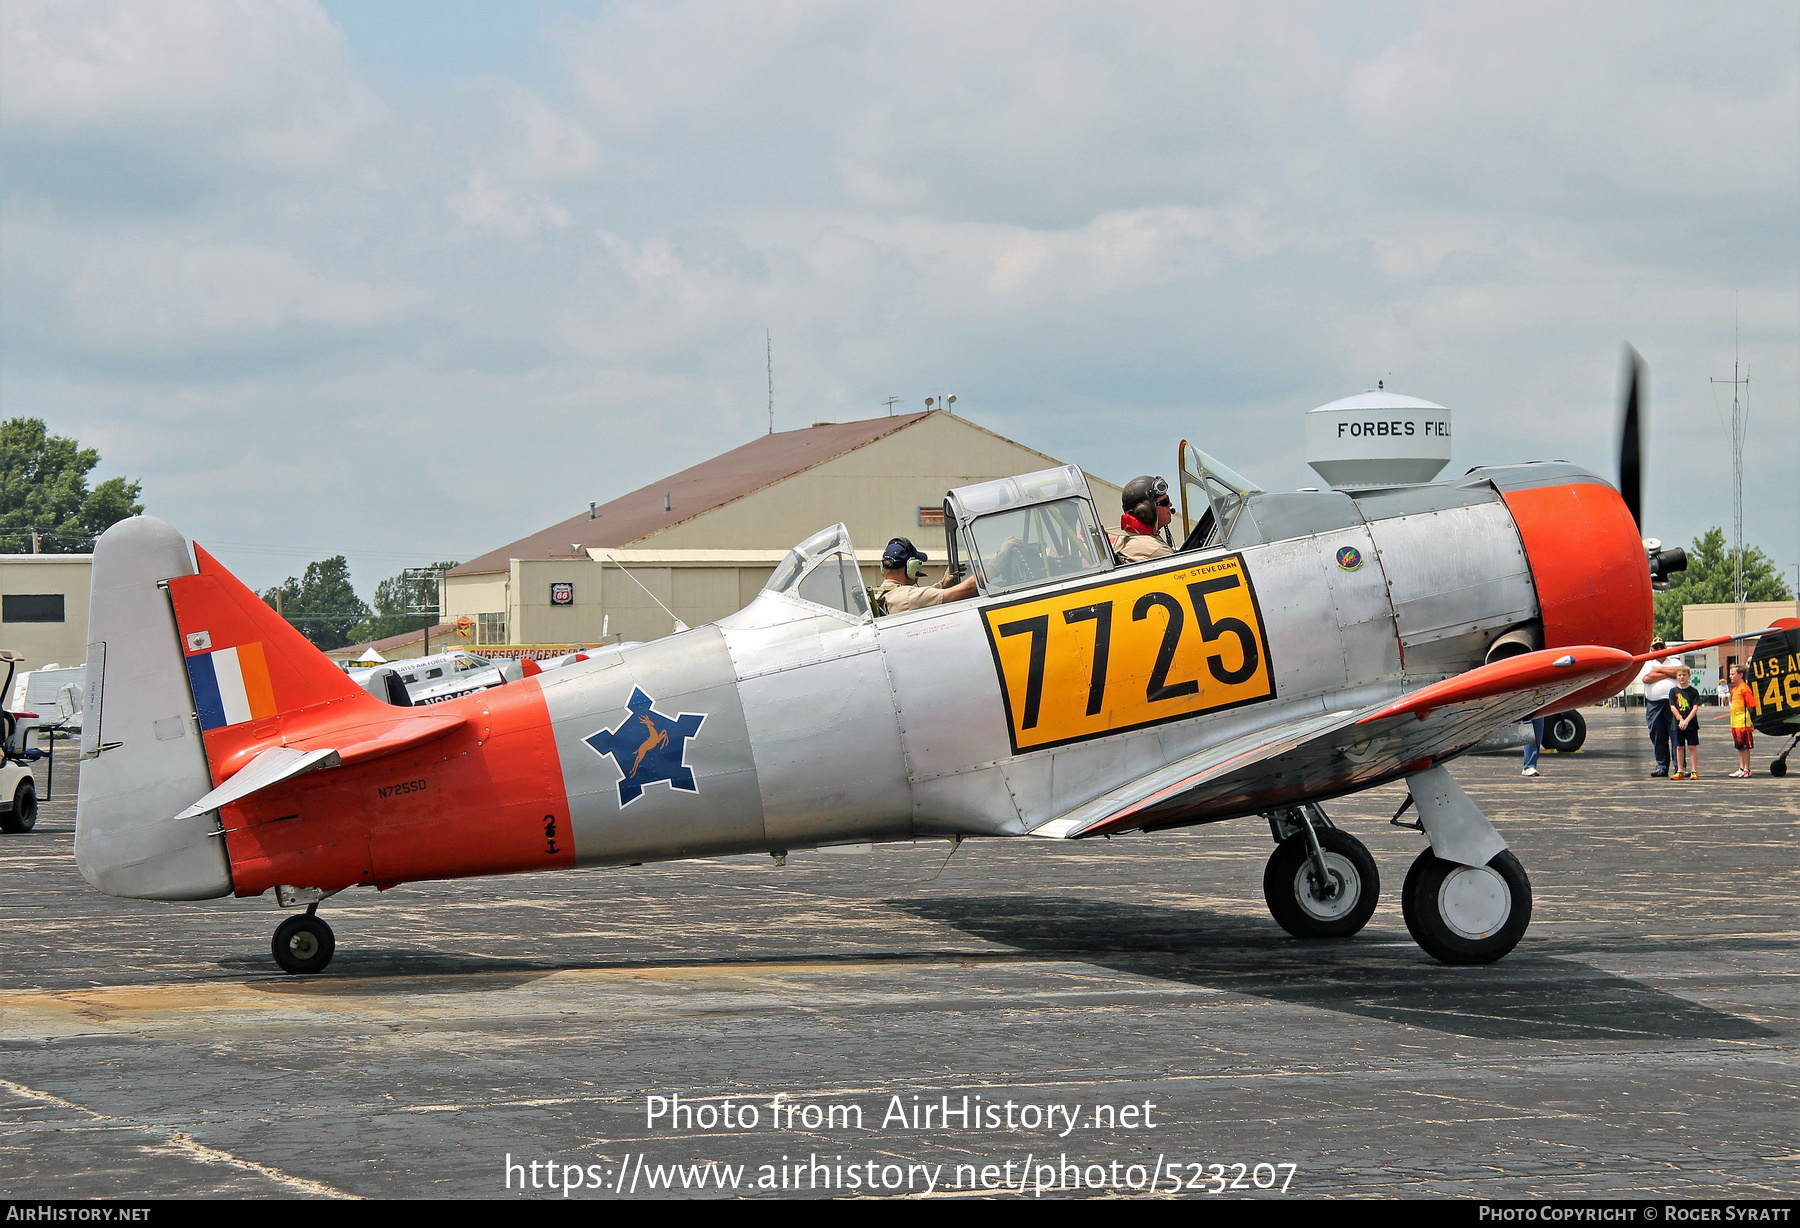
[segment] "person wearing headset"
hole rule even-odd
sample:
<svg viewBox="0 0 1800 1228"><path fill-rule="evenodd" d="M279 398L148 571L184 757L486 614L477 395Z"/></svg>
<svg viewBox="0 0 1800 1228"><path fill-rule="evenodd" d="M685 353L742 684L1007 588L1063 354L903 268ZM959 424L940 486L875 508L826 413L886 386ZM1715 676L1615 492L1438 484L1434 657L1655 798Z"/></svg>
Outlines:
<svg viewBox="0 0 1800 1228"><path fill-rule="evenodd" d="M1168 527L1174 515L1166 482L1160 477L1145 475L1134 478L1123 488L1122 501L1121 533L1113 535L1114 551L1124 563L1144 561L1174 554L1174 549L1168 538Z"/></svg>
<svg viewBox="0 0 1800 1228"><path fill-rule="evenodd" d="M936 586L919 586L918 580L927 556L904 537L896 537L889 542L883 553L883 581L873 595L874 608L877 614L890 614L913 610L973 596L977 590L974 576L953 584L953 576L947 574Z"/></svg>

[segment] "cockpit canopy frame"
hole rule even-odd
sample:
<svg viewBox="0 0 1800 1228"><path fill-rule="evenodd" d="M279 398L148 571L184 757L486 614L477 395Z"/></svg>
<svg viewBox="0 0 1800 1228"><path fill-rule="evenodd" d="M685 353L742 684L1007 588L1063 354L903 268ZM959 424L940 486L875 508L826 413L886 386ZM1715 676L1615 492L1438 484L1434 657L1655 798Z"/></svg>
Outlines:
<svg viewBox="0 0 1800 1228"><path fill-rule="evenodd" d="M856 621L866 621L873 616L849 533L841 522L812 535L791 550L772 574L762 591L805 602Z"/></svg>
<svg viewBox="0 0 1800 1228"><path fill-rule="evenodd" d="M1186 551L1224 544L1229 538L1235 523L1252 495L1265 493L1261 487L1222 464L1183 439L1177 450L1182 517L1188 533L1180 549Z"/></svg>
<svg viewBox="0 0 1800 1228"><path fill-rule="evenodd" d="M1113 568L1113 549L1099 519L1085 476L1078 466L1070 465L956 488L945 494L944 513L950 569L959 577L973 572L983 596L1004 593L1084 574L1097 574Z"/></svg>

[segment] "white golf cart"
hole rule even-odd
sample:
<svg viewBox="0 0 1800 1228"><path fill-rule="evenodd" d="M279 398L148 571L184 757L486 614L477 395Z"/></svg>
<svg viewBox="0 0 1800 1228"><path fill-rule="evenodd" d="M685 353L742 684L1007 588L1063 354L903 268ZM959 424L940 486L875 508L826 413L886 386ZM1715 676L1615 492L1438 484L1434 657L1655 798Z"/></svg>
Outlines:
<svg viewBox="0 0 1800 1228"><path fill-rule="evenodd" d="M22 833L31 831L35 825L38 811L36 783L27 759L27 753L16 737L22 715L0 707L0 833ZM0 663L5 663L6 683L0 686L0 696L5 696L11 689L13 677L22 656L0 648Z"/></svg>

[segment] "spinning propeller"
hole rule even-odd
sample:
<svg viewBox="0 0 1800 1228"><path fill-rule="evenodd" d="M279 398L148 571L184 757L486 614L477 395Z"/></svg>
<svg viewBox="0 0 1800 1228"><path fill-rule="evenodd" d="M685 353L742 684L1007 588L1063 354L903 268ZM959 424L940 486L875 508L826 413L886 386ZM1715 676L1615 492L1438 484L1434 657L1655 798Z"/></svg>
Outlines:
<svg viewBox="0 0 1800 1228"><path fill-rule="evenodd" d="M1644 389L1647 373L1642 356L1628 343L1625 349L1624 395L1619 455L1619 491L1635 524L1642 530L1642 456L1644 429ZM1643 538L1653 589L1663 591L1670 586L1669 576L1686 568L1688 560L1685 551L1679 547L1663 549L1658 539Z"/></svg>

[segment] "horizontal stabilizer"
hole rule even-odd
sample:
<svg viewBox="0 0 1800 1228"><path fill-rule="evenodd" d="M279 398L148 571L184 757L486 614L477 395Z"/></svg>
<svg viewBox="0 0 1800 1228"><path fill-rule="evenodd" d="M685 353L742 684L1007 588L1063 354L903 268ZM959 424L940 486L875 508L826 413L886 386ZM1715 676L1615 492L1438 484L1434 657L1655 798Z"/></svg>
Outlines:
<svg viewBox="0 0 1800 1228"><path fill-rule="evenodd" d="M240 752L241 764L227 759L220 768L229 774L215 794L227 789L241 776L273 754L290 751L334 755L330 764L318 759L312 766L278 775L243 791L240 798L304 771L357 764L410 750L447 736L467 723L465 717L451 712L394 708L379 704L375 719L319 721L317 733L310 733L299 723L286 734L286 746Z"/></svg>
<svg viewBox="0 0 1800 1228"><path fill-rule="evenodd" d="M179 820L195 817L306 772L339 766L341 759L333 749L303 750L293 747L275 747L260 753L227 781L174 817Z"/></svg>

